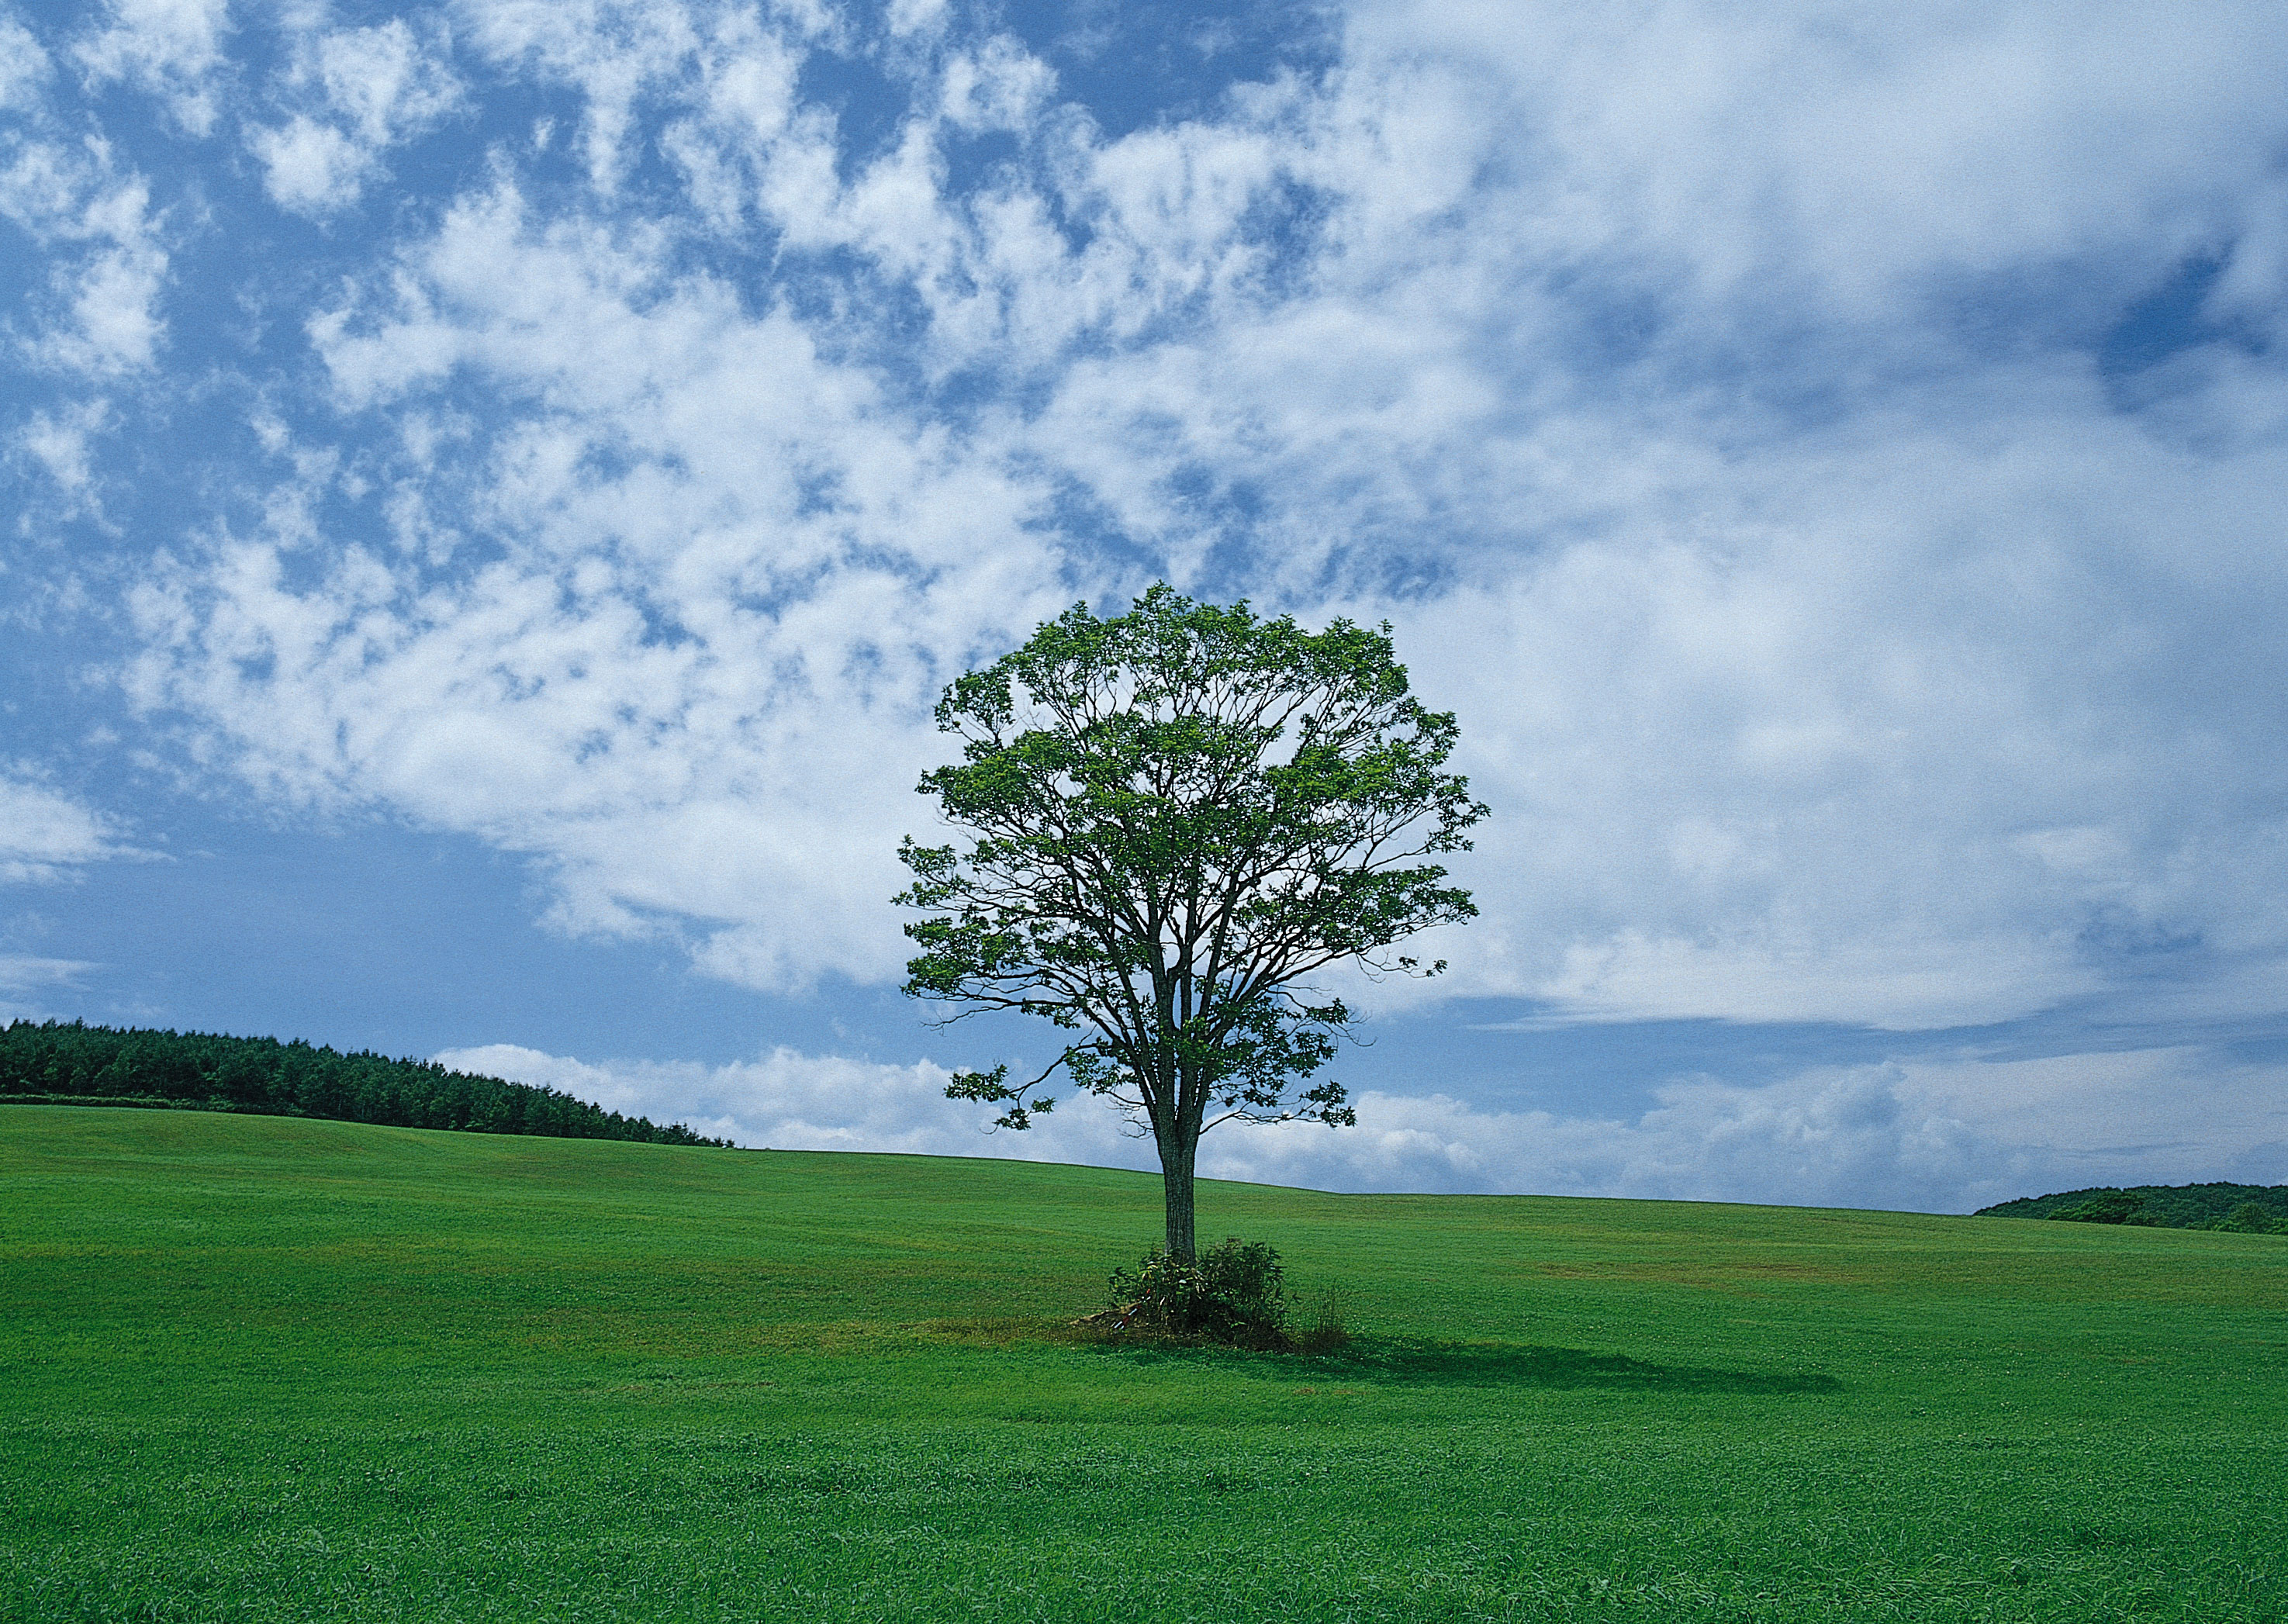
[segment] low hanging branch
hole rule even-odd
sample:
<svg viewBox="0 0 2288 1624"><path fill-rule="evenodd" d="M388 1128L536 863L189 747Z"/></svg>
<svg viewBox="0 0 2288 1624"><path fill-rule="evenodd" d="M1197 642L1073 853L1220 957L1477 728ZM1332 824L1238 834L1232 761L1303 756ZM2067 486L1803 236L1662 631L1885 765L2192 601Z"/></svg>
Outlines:
<svg viewBox="0 0 2288 1624"><path fill-rule="evenodd" d="M1040 1076L1013 1085L1006 1067L957 1074L948 1095L1002 1106L997 1125L1021 1131L1056 1101L1037 1091L1061 1070L1078 1089L1109 1100L1156 1144L1167 1193L1167 1250L1194 1256L1193 1174L1198 1137L1222 1121L1356 1122L1339 1082L1308 1083L1355 1018L1339 999L1322 999L1302 985L1314 971L1355 961L1378 972L1433 975L1444 969L1386 951L1418 931L1475 916L1474 904L1429 857L1469 849L1465 833L1488 812L1443 766L1458 739L1455 718L1415 701L1387 633L1339 620L1319 634L1235 606L1197 604L1159 584L1119 617L1100 621L1078 605L1007 656L951 684L935 711L940 728L963 740L963 760L923 777L946 820L973 836L966 850L904 842L900 855L917 877L897 901L931 915L905 926L921 952L909 963L908 994L958 1005L955 1015L1008 1009L1042 1017L1076 1035Z"/></svg>

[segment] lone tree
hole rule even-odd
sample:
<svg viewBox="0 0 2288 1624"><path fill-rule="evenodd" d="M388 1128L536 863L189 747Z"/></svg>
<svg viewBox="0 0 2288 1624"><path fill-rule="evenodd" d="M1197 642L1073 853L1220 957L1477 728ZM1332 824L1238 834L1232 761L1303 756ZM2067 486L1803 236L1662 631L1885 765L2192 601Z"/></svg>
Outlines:
<svg viewBox="0 0 2288 1624"><path fill-rule="evenodd" d="M1414 701L1387 633L1338 620L1323 633L1181 597L1163 582L1110 620L1076 606L1012 654L952 683L935 710L941 730L961 736L964 759L920 780L948 821L974 834L967 851L903 842L900 854L917 878L896 900L933 915L904 927L918 948L905 991L961 1006L953 1016L1017 1009L1076 1034L1038 1078L1012 1086L1006 1066L956 1074L948 1097L1004 1105L997 1126L1022 1130L1056 1102L1033 1093L1061 1069L1077 1089L1111 1100L1155 1140L1164 1176L1167 1252L1185 1261L1195 1256L1194 1181L1197 1139L1225 1120L1356 1124L1339 1082L1307 1082L1355 1020L1347 1006L1300 984L1313 971L1354 960L1378 972L1437 974L1385 950L1413 931L1474 916L1474 904L1428 856L1469 849L1465 832L1487 814L1461 777L1442 771L1458 737L1454 717Z"/></svg>

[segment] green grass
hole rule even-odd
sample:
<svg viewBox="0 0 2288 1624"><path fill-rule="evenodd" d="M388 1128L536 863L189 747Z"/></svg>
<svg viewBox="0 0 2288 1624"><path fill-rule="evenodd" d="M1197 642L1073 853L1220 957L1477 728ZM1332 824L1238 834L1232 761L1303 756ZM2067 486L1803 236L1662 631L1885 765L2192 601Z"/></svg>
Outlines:
<svg viewBox="0 0 2288 1624"><path fill-rule="evenodd" d="M1203 1185L1202 1232L1271 1240L1300 1285L1339 1284L1362 1339L1331 1361L1102 1347L1061 1328L1155 1237L1157 1181L1125 1174L999 1162L724 1151L449 1134L280 1119L20 1106L0 1113L0 1616L27 1619L1944 1620L2278 1620L2288 1616L2288 1242L2269 1237L1875 1213L1542 1199L1340 1197L1252 1186Z"/></svg>

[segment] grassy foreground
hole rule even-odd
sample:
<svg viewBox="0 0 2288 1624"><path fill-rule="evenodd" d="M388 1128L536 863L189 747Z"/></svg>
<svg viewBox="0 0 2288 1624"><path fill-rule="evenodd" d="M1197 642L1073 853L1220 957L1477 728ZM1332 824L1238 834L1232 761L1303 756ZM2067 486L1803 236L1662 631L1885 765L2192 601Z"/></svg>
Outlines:
<svg viewBox="0 0 2288 1624"><path fill-rule="evenodd" d="M2271 1237L1887 1214L1536 1199L1335 1197L1256 1186L1203 1185L1201 1232L1271 1240L1303 1283L1339 1282L1365 1335L1353 1356L1327 1361L1101 1348L1059 1332L1154 1235L1156 1181L1067 1167L498 1137L280 1119L26 1105L0 1114L0 1616L12 1619L1950 1620L2282 1620L2288 1603L2288 1242Z"/></svg>

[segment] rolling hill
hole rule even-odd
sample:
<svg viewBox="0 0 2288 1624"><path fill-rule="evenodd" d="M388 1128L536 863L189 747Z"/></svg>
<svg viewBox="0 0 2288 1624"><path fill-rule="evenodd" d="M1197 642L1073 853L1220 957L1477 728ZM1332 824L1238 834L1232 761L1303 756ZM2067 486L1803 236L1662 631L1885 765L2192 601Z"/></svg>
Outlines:
<svg viewBox="0 0 2288 1624"><path fill-rule="evenodd" d="M20 1105L0 1113L0 1617L25 1619L1957 1620L2260 1620L2288 1612L2288 1249L2270 1237L1861 1212L1577 1200L1329 1195L1257 1186L1203 1185L1203 1230L1272 1241L1303 1288L1339 1287L1359 1340L1330 1360L1096 1344L1069 1327L1156 1232L1156 1181L1126 1173L1003 1161L778 1153L415 1130L292 1118Z"/></svg>

